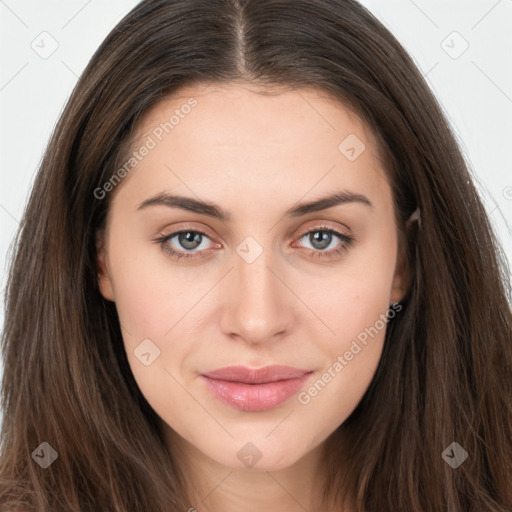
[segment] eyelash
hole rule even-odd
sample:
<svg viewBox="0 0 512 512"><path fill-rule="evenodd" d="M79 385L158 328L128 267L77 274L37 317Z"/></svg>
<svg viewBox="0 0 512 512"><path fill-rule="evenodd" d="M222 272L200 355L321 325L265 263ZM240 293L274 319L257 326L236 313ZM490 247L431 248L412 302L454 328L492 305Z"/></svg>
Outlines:
<svg viewBox="0 0 512 512"><path fill-rule="evenodd" d="M326 232L335 235L340 238L343 243L340 244L334 249L327 251L308 249L310 256L321 258L330 258L342 254L347 251L350 246L355 242L355 237L344 234L329 227L323 226L318 226L313 229L311 229L301 235L299 239L303 238L307 235L317 232ZM207 233L199 229L190 229L186 228L174 232L168 235L160 237L155 240L155 243L158 243L167 254L178 259L182 257L188 258L193 257L197 254L206 251L177 251L167 244L174 237L182 233L197 233L210 238Z"/></svg>

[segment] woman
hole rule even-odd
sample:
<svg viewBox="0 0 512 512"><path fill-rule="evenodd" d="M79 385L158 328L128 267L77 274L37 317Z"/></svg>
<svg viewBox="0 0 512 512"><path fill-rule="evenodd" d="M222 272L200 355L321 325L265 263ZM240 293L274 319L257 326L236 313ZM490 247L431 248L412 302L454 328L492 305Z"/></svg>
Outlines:
<svg viewBox="0 0 512 512"><path fill-rule="evenodd" d="M510 289L504 258L454 138L438 104L408 55L384 26L355 1L144 0L120 22L97 51L79 81L49 143L22 222L8 282L4 333L3 422L0 493L2 508L11 511L260 510L385 511L508 511L512 505L512 363Z"/></svg>

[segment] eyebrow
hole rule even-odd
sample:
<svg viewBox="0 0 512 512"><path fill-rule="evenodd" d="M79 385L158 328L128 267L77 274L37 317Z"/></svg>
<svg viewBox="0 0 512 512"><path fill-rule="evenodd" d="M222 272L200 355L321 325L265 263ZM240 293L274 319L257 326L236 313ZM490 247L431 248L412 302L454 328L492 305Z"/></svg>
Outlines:
<svg viewBox="0 0 512 512"><path fill-rule="evenodd" d="M161 193L145 200L138 206L137 210L142 210L152 206L158 205L173 208L178 208L200 214L206 215L224 222L229 222L232 218L231 212L225 210L214 203L206 201L194 199L190 197ZM292 207L285 212L284 216L293 218L324 210L338 205L350 203L358 203L366 205L373 208L373 205L369 199L363 195L343 190L310 202L301 203Z"/></svg>

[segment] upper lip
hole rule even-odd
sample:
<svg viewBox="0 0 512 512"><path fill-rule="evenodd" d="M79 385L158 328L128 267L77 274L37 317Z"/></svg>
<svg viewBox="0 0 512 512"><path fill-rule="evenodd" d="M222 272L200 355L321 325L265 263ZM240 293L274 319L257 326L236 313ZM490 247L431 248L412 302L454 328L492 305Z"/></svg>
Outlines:
<svg viewBox="0 0 512 512"><path fill-rule="evenodd" d="M290 379L299 378L310 372L309 370L305 370L283 365L273 365L255 369L244 366L233 366L225 367L202 374L206 377L214 379L252 384L258 384Z"/></svg>

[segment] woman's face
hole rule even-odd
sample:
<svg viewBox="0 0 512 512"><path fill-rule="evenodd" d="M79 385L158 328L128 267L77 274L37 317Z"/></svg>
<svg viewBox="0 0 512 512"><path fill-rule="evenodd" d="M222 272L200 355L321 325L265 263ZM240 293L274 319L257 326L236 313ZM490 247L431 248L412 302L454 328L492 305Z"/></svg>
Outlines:
<svg viewBox="0 0 512 512"><path fill-rule="evenodd" d="M289 467L317 447L351 414L370 384L381 357L385 332L385 314L405 294L405 279L397 258L398 251L392 197L372 134L351 111L309 88L263 96L239 84L188 87L150 109L139 124L131 162L117 175L123 179L106 184L96 195L113 194L103 245L99 245L100 285L103 296L116 303L129 364L140 390L161 419L168 435L180 440L183 445L227 467L272 470ZM266 383L255 384L254 375L230 373L210 379L204 375L230 365L256 369L281 364L300 370L293 375L274 372L258 375ZM338 200L319 201L338 193Z"/></svg>

